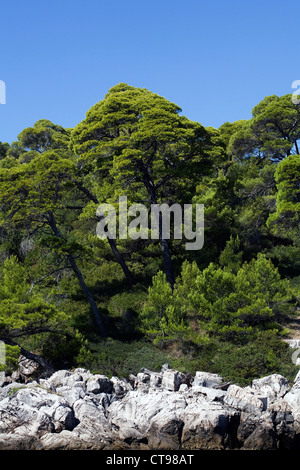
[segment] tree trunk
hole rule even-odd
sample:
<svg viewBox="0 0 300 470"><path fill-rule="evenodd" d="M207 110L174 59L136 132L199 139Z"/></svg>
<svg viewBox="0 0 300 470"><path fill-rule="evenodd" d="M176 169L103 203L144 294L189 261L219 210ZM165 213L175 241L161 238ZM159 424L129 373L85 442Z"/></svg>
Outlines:
<svg viewBox="0 0 300 470"><path fill-rule="evenodd" d="M131 273L124 259L120 253L116 245L116 243L114 239L108 236L108 241L110 245L111 249L122 269L126 277L126 278L130 285L134 285L136 283L135 282Z"/></svg>
<svg viewBox="0 0 300 470"><path fill-rule="evenodd" d="M25 357L39 364L46 375L50 376L51 375L55 372L55 370L51 364L42 357L29 351L25 349L17 343L15 342L10 338L5 337L3 338L2 338L5 344L12 346L18 346L20 349L20 353Z"/></svg>
<svg viewBox="0 0 300 470"><path fill-rule="evenodd" d="M170 252L169 247L168 241L162 237L162 215L159 211L159 224L158 222L159 230L159 239L161 247L164 265L164 268L167 280L173 291L175 280L173 266ZM148 192L150 198L151 204L158 204L157 199L156 188L151 179L148 172L144 167L143 172L143 176L144 184Z"/></svg>
<svg viewBox="0 0 300 470"><path fill-rule="evenodd" d="M162 234L161 224L159 228L160 241L163 257L165 272L167 280L169 283L173 291L175 281L173 268L169 246L167 240L163 239L161 235L163 235Z"/></svg>
<svg viewBox="0 0 300 470"><path fill-rule="evenodd" d="M107 334L104 325L94 298L92 294L88 288L73 256L70 253L67 257L72 269L78 280L81 288L90 305L96 325L102 337L107 337ZM52 210L49 214L48 222L53 232L57 237L61 238L61 235L57 226Z"/></svg>
<svg viewBox="0 0 300 470"><path fill-rule="evenodd" d="M114 239L109 237L109 232L107 232L107 236L109 244L113 253L121 267L123 271L126 278L130 285L134 285L135 283L134 279L124 259L118 249L116 243ZM77 182L77 186L89 199L97 204L99 204L98 198L87 189L81 183Z"/></svg>
<svg viewBox="0 0 300 470"><path fill-rule="evenodd" d="M93 315L95 322L102 337L107 337L107 334L101 317L97 306L93 296L89 289L88 288L85 282L81 272L78 267L74 258L72 255L68 255L68 260L79 282L80 286L86 297L90 305Z"/></svg>

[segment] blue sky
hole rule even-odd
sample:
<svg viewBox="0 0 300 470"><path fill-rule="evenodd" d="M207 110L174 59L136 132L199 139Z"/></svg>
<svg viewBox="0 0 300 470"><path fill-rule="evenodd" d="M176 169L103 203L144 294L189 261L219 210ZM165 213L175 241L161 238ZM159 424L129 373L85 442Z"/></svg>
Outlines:
<svg viewBox="0 0 300 470"><path fill-rule="evenodd" d="M23 129L44 118L66 127L72 127L84 119L86 111L103 97L111 87L121 82L148 89L165 97L181 107L184 115L207 126L219 127L224 122L250 118L252 108L267 95L292 93L291 83L300 78L298 9L299 0L206 1L198 0L105 1L101 0L53 0L46 2L31 0L0 3L0 42L1 46L0 79L6 83L6 104L0 104L0 141L12 142Z"/></svg>

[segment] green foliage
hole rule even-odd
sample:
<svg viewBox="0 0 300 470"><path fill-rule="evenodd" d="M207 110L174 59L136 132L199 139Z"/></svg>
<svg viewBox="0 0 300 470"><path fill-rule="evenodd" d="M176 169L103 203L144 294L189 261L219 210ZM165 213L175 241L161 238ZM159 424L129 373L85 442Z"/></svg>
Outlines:
<svg viewBox="0 0 300 470"><path fill-rule="evenodd" d="M153 335L156 341L168 340L178 338L182 339L190 334L190 326L185 324L183 320L193 315L197 317L201 328L208 332L210 336L218 337L223 340L243 344L256 337L259 330L274 330L280 332L282 328L279 322L281 317L291 312L296 307L291 302L293 297L288 280L281 279L279 272L265 255L259 254L257 258L250 262L246 262L235 272L227 267L220 267L211 263L203 271L199 271L195 264L190 266L185 262L180 278L177 280L173 293L162 272L153 278L153 286L149 288L148 298L141 315L143 329L149 336Z"/></svg>
<svg viewBox="0 0 300 470"><path fill-rule="evenodd" d="M267 222L273 229L274 233L279 235L285 238L289 238L295 241L299 246L300 242L299 230L300 218L300 160L299 155L291 155L279 163L276 169L275 175L277 187L276 206L276 211L270 215Z"/></svg>
<svg viewBox="0 0 300 470"><path fill-rule="evenodd" d="M2 267L1 277L0 296L0 301L4 301L5 299L23 302L26 297L27 291L29 287L26 281L26 270L24 266L18 262L16 256L12 256L5 260Z"/></svg>
<svg viewBox="0 0 300 470"><path fill-rule="evenodd" d="M89 364L92 358L92 354L89 347L88 342L84 335L76 329L64 328L58 333L48 333L41 335L38 334L25 341L25 346L39 351L41 355L57 369L73 367L84 367Z"/></svg>
<svg viewBox="0 0 300 470"><path fill-rule="evenodd" d="M12 256L4 262L0 278L1 279L0 300L0 338L6 343L6 368L12 368L16 365L20 350L19 344L25 343L27 336L36 335L50 331L56 331L58 336L65 329L69 319L67 315L61 311L54 305L44 300L41 295L32 290L30 284L26 278L27 274L24 266L17 261L16 257ZM13 345L14 341L18 344Z"/></svg>
<svg viewBox="0 0 300 470"><path fill-rule="evenodd" d="M224 249L221 253L219 258L219 262L220 266L226 267L232 271L236 273L241 266L243 257L243 252L240 248L241 244L239 237L233 238L231 235L230 240L228 240Z"/></svg>
<svg viewBox="0 0 300 470"><path fill-rule="evenodd" d="M145 203L148 208L153 204L174 201L186 194L191 198L198 178L211 171L213 157L220 159L220 149L216 130L207 130L199 123L194 122L179 114L181 109L175 104L145 89L137 88L122 83L110 89L104 99L92 107L86 114L86 118L74 128L71 134L70 148L78 157L77 162L85 173L93 192L97 194L98 200L116 203L118 197L126 194L130 201ZM174 281L173 262L170 255L169 240L162 241L160 237L165 272L171 287Z"/></svg>
<svg viewBox="0 0 300 470"><path fill-rule="evenodd" d="M297 142L300 137L300 113L299 106L293 103L291 93L280 97L273 95L267 97L252 109L252 119L247 122L231 136L229 144L229 152L239 158L247 157L253 155L271 160L277 162L294 152L299 154L299 151Z"/></svg>
<svg viewBox="0 0 300 470"><path fill-rule="evenodd" d="M190 329L184 322L184 321L177 313L173 304L173 293L164 273L160 271L153 279L153 286L149 288L148 298L144 306L140 316L142 326L142 330L148 337L153 338L154 344L165 344L175 339L183 341L189 333Z"/></svg>
<svg viewBox="0 0 300 470"><path fill-rule="evenodd" d="M9 149L10 145L8 143L4 143L0 142L0 160L1 160L6 157L8 149Z"/></svg>
<svg viewBox="0 0 300 470"><path fill-rule="evenodd" d="M193 375L198 371L205 371L220 374L224 380L243 386L251 385L252 380L275 373L281 374L292 382L300 368L294 365L291 358L293 351L274 331L263 331L258 334L256 338L244 344L234 344L229 341L219 341L213 338L207 343L203 344L192 350L187 354L182 354L175 357L171 354L167 361L172 367L185 373L192 373Z"/></svg>
<svg viewBox="0 0 300 470"><path fill-rule="evenodd" d="M5 358L5 362L3 365L0 360L0 372L4 371L8 373L16 369L18 364L18 359L20 355L20 348L18 345L12 346L4 343L4 347L5 351L4 350Z"/></svg>
<svg viewBox="0 0 300 470"><path fill-rule="evenodd" d="M43 119L36 122L33 127L28 128L23 130L18 136L19 141L18 143L20 148L23 148L24 153L29 150L37 152L42 153L50 149L59 149L63 148L67 149L69 141L69 131L65 129L61 126L53 124L50 120Z"/></svg>
<svg viewBox="0 0 300 470"><path fill-rule="evenodd" d="M204 282L210 283L207 296L210 301L207 311L209 311L209 330L225 339L243 343L255 335L257 330L275 330L280 332L282 328L279 323L280 317L292 311L295 307L290 304L292 297L288 281L281 279L277 269L264 255L259 254L257 258L249 263L244 263L242 267L238 270L236 276L223 270L210 268L209 278L204 272ZM204 289L203 282L200 286Z"/></svg>
<svg viewBox="0 0 300 470"><path fill-rule="evenodd" d="M222 374L223 378L241 386L251 385L252 380L275 373L279 373L292 381L297 373L298 369L292 362L291 358L292 352L291 348L285 343L273 332L261 332L255 340L243 345L236 346L229 342L220 344L212 359L211 371Z"/></svg>
<svg viewBox="0 0 300 470"><path fill-rule="evenodd" d="M104 341L90 342L89 346L92 353L92 360L85 363L85 367L87 367L93 372L101 373L110 376L124 377L128 378L130 374L136 375L143 367L152 370L159 371L162 365L169 362L170 358L166 352L159 349L149 342L142 340L128 342L109 338Z"/></svg>
<svg viewBox="0 0 300 470"><path fill-rule="evenodd" d="M41 354L58 368L83 366L108 375L134 375L143 367L158 370L165 361L182 371L209 370L243 385L262 375L277 372L292 378L295 371L287 346L281 339L290 333L286 329L300 304L299 160L300 108L292 102L291 95L267 97L253 108L251 119L225 123L218 129L203 126L184 117L179 106L148 90L121 83L110 89L104 98L89 109L85 119L71 130L43 119L21 132L12 144L0 143L0 220L1 236L0 259L0 339L6 339L6 368L14 369L21 346ZM129 204L141 202L149 208L152 203L205 204L205 242L202 250L194 252L184 250L184 240L117 240L114 246L96 237L96 209L100 203L117 203L120 195L127 195ZM110 339L101 339L95 331L95 322L100 311ZM136 284L129 283L123 264L128 267Z"/></svg>

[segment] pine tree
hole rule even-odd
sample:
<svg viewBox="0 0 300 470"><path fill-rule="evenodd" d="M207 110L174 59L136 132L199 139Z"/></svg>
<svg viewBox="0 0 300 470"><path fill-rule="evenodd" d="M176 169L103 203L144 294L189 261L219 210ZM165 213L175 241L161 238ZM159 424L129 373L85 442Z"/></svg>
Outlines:
<svg viewBox="0 0 300 470"><path fill-rule="evenodd" d="M10 258L6 259L3 265L0 277L0 340L4 342L6 346L6 364L4 367L12 366L19 356L20 352L28 357L33 357L30 353L22 347L23 340L30 336L45 333L54 332L58 334L63 333L69 318L64 312L60 311L53 305L46 302L41 295L32 290L28 274L24 266L20 264L15 256L11 256ZM38 360L44 362L40 357Z"/></svg>

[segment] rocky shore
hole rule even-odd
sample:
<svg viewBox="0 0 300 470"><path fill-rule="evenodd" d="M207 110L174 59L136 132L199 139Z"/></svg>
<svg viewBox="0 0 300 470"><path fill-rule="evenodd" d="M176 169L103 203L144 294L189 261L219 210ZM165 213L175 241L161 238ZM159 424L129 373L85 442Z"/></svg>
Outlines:
<svg viewBox="0 0 300 470"><path fill-rule="evenodd" d="M2 377L0 384L0 450L90 450L150 450L154 449L169 450L210 450L233 449L252 450L295 449L300 447L300 371L291 385L283 376L276 374L252 381L251 386L243 387L224 382L221 376L199 371L194 376L181 373L164 365L159 373L144 369L135 376L125 379L94 374L85 369L61 370L51 373L49 377L32 379L33 364L24 359L19 376Z"/></svg>

